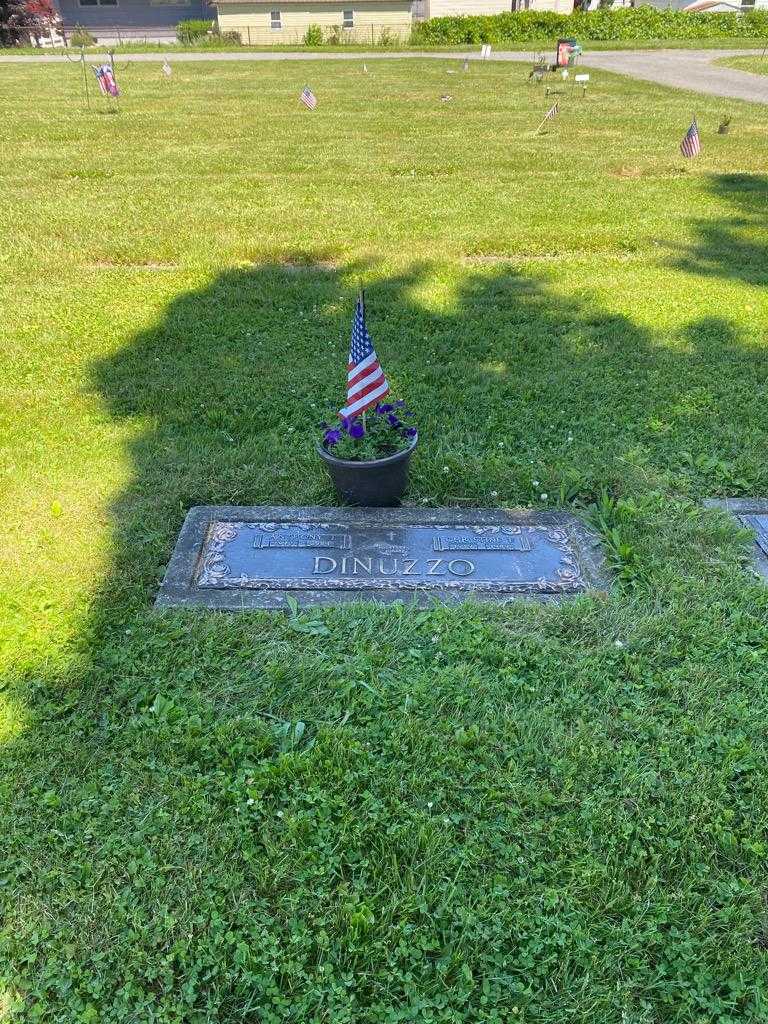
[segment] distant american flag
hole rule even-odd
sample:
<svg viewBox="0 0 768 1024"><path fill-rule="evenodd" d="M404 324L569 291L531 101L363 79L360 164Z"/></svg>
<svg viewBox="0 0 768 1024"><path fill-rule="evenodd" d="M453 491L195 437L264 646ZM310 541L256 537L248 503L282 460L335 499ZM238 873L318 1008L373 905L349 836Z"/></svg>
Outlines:
<svg viewBox="0 0 768 1024"><path fill-rule="evenodd" d="M108 95L114 97L119 96L119 91L112 68L110 64L102 64L93 68L99 87L103 95Z"/></svg>
<svg viewBox="0 0 768 1024"><path fill-rule="evenodd" d="M687 158L691 158L698 155L701 151L701 147L699 133L696 118L694 118L680 145L680 150L683 156Z"/></svg>
<svg viewBox="0 0 768 1024"><path fill-rule="evenodd" d="M361 292L357 300L353 324L348 366L347 391L347 405L338 413L342 417L348 418L361 414L389 393L389 385L381 367L365 324L364 298Z"/></svg>
<svg viewBox="0 0 768 1024"><path fill-rule="evenodd" d="M546 114L544 120L545 122L551 119L556 116L559 112L559 106L557 100L554 104Z"/></svg>
<svg viewBox="0 0 768 1024"><path fill-rule="evenodd" d="M317 99L309 87L307 85L303 90L300 96L300 100L308 109L313 110L317 107Z"/></svg>

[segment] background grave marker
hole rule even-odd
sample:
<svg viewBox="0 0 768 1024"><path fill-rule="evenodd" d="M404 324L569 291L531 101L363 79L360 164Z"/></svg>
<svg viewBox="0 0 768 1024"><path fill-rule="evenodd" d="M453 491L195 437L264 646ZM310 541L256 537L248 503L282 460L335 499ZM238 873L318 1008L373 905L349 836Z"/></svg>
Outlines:
<svg viewBox="0 0 768 1024"><path fill-rule="evenodd" d="M718 508L731 514L740 526L754 531L755 537L753 548L753 565L757 574L768 581L768 498L728 498L724 499L708 499L704 504L710 508Z"/></svg>

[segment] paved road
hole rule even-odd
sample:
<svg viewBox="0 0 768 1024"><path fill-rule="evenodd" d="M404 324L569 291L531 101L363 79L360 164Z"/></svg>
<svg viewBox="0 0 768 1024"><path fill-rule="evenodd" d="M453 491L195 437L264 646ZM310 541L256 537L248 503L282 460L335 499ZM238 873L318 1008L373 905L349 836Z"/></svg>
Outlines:
<svg viewBox="0 0 768 1024"><path fill-rule="evenodd" d="M602 51L588 53L581 58L585 66L622 74L667 86L693 90L707 94L768 104L768 76L756 75L716 65L714 61L721 57L762 53L760 49L750 50L684 50ZM120 61L138 62L175 61L279 61L334 60L369 61L398 58L427 58L447 60L480 59L477 50L470 52L354 52L320 53L298 52L174 52L169 48L168 52L121 54ZM67 60L63 55L0 55L0 63L60 63ZM494 60L532 61L532 51L497 51L493 55ZM99 60L99 55L93 54L88 59Z"/></svg>
<svg viewBox="0 0 768 1024"><path fill-rule="evenodd" d="M754 54L760 54L762 50L653 50L649 51L608 51L587 53L582 59L586 65L667 86L688 89L702 93L729 98L768 103L768 75L756 75L717 65L714 61L723 57Z"/></svg>

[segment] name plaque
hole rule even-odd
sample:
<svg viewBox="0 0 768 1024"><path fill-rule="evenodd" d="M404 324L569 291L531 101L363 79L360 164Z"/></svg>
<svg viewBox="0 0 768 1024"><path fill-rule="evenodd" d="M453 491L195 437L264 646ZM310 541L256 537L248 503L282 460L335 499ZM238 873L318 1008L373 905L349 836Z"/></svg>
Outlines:
<svg viewBox="0 0 768 1024"><path fill-rule="evenodd" d="M157 606L201 605L213 608L286 607L286 594L307 605L367 599L415 601L420 604L475 598L502 601L524 596L542 599L560 598L607 585L596 540L576 517L563 513L504 512L499 510L205 507L190 510L157 599Z"/></svg>

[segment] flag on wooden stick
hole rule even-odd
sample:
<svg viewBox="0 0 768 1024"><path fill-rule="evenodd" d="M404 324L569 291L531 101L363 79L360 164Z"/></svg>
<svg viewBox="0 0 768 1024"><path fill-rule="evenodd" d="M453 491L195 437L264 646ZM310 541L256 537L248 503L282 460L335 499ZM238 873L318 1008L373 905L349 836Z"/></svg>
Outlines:
<svg viewBox="0 0 768 1024"><path fill-rule="evenodd" d="M544 119L544 123L545 122L555 117L559 112L559 105L557 101L554 104L546 114Z"/></svg>
<svg viewBox="0 0 768 1024"><path fill-rule="evenodd" d="M380 365L365 323L364 295L361 291L357 299L353 323L348 365L347 388L347 402L339 414L343 418L350 418L361 414L390 392L388 382Z"/></svg>
<svg viewBox="0 0 768 1024"><path fill-rule="evenodd" d="M539 125L537 129L537 133L542 129L546 122L554 118L559 112L559 105L557 101L556 101L546 114L540 125Z"/></svg>
<svg viewBox="0 0 768 1024"><path fill-rule="evenodd" d="M300 96L300 100L308 109L313 110L317 107L317 99L314 94L308 86L306 86Z"/></svg>
<svg viewBox="0 0 768 1024"><path fill-rule="evenodd" d="M680 150L683 156L687 158L691 158L700 154L701 150L700 138L696 119L695 116L680 145Z"/></svg>
<svg viewBox="0 0 768 1024"><path fill-rule="evenodd" d="M167 77L171 77L172 73L172 67L166 58L163 63L161 69L163 74Z"/></svg>

